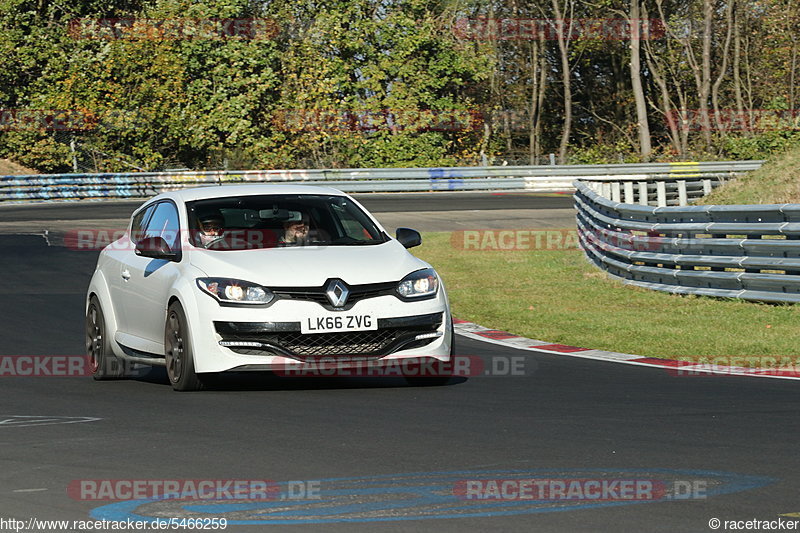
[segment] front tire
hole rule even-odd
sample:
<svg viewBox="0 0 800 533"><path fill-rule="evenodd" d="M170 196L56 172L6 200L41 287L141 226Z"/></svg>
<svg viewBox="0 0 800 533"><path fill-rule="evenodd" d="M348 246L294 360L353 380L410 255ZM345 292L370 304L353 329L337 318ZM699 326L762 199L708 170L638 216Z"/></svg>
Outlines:
<svg viewBox="0 0 800 533"><path fill-rule="evenodd" d="M167 374L174 391L194 391L203 389L203 383L194 370L194 360L187 319L180 303L174 302L168 309L165 327L165 358Z"/></svg>
<svg viewBox="0 0 800 533"><path fill-rule="evenodd" d="M124 376L124 364L113 352L110 337L107 331L104 315L97 296L92 296L89 301L85 323L85 342L88 361L92 377L96 380L105 380L118 379Z"/></svg>

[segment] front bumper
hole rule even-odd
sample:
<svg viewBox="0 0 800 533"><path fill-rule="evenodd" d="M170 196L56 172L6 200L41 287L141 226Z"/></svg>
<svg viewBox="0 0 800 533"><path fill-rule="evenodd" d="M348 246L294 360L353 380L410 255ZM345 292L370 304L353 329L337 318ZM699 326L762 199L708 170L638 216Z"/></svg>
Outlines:
<svg viewBox="0 0 800 533"><path fill-rule="evenodd" d="M351 359L378 359L397 351L423 347L444 334L440 329L445 314L441 312L419 316L378 319L377 330L367 331L302 334L299 322L269 322L263 323L215 322L215 331L221 336L220 345L240 354L251 355L279 355L301 361L316 361L323 357L330 357L338 360Z"/></svg>
<svg viewBox="0 0 800 533"><path fill-rule="evenodd" d="M441 361L449 361L451 341L451 318L444 289L440 291L436 298L414 302L402 301L392 296L381 296L360 301L346 312L368 314L377 320L377 330L348 332L304 334L300 332L300 322L309 316L334 315L338 312L325 309L317 303L309 301L280 301L265 309L223 307L204 294L197 294L198 304L189 318L195 362L195 369L198 373L252 370L279 370L305 363L313 363L321 360L334 361L343 368L351 364L356 367L366 361L386 361L408 358L430 358Z"/></svg>

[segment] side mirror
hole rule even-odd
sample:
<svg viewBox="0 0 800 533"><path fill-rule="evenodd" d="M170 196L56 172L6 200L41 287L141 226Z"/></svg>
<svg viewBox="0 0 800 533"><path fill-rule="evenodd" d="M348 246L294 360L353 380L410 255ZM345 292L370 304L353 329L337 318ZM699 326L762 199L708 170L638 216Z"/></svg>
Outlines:
<svg viewBox="0 0 800 533"><path fill-rule="evenodd" d="M179 254L171 250L166 241L161 236L155 236L142 239L136 244L135 250L135 254L143 257L173 261L178 259Z"/></svg>
<svg viewBox="0 0 800 533"><path fill-rule="evenodd" d="M422 241L420 233L418 231L408 228L397 228L396 233L396 238L406 249L421 245Z"/></svg>

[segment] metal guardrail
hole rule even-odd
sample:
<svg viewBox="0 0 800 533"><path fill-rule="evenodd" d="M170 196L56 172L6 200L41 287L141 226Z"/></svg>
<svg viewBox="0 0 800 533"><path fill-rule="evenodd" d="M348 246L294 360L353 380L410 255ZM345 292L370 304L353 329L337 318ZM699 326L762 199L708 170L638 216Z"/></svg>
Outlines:
<svg viewBox="0 0 800 533"><path fill-rule="evenodd" d="M349 192L401 192L474 190L574 191L572 181L579 179L596 183L600 193L607 189L609 197L624 193L628 199L628 190L635 186L639 198L658 199L662 185L668 202L680 195L681 181L707 179L712 186L741 173L759 168L763 161L723 162L593 165L413 168L286 170L153 172L106 174L61 174L0 177L0 202L13 202L115 198L142 198L152 196L160 192L188 187L234 183L292 183L329 186ZM687 185L687 196L694 197L696 185ZM642 183L646 184L646 192L642 192Z"/></svg>
<svg viewBox="0 0 800 533"><path fill-rule="evenodd" d="M576 182L575 204L579 240L588 258L600 268L628 284L673 293L726 297L769 302L800 302L800 204L713 206L653 207L616 202L596 194L586 183Z"/></svg>
<svg viewBox="0 0 800 533"><path fill-rule="evenodd" d="M732 165L712 162L706 163L671 163L675 170L668 174L651 173L638 176L633 175L581 178L596 193L615 202L636 203L641 205L670 206L684 206L708 194L718 186L742 173L759 169L764 160L739 162Z"/></svg>

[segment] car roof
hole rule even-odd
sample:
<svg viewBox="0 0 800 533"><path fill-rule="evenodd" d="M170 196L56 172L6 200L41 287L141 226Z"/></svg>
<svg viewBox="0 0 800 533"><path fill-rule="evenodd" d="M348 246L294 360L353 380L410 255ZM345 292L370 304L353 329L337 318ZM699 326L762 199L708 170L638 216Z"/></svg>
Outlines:
<svg viewBox="0 0 800 533"><path fill-rule="evenodd" d="M147 201L146 204L165 199L171 199L179 203L183 203L198 200L239 196L268 195L275 194L298 195L324 195L347 196L344 192L333 188L307 185L262 183L258 184L248 184L194 187L161 193Z"/></svg>

